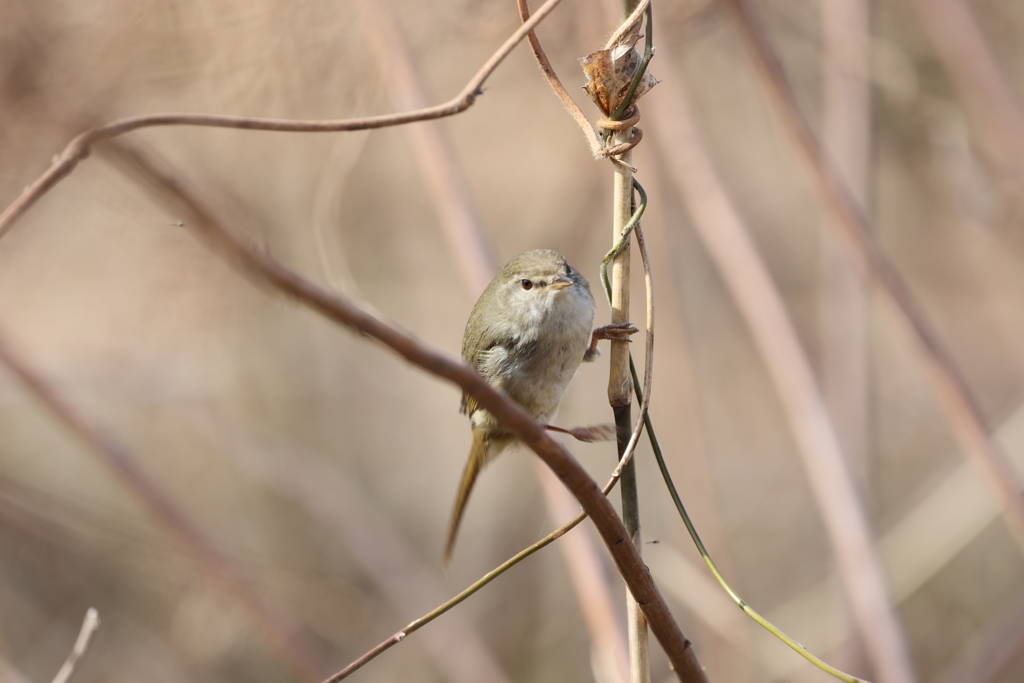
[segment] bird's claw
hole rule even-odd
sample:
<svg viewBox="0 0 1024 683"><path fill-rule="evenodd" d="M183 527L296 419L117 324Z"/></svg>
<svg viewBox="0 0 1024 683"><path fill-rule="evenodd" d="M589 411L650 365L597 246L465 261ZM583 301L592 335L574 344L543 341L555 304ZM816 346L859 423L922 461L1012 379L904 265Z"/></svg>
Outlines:
<svg viewBox="0 0 1024 683"><path fill-rule="evenodd" d="M588 443L611 441L615 440L616 432L614 425L608 424L602 424L586 427L577 427L568 431L577 440Z"/></svg>
<svg viewBox="0 0 1024 683"><path fill-rule="evenodd" d="M614 323L595 328L592 334L591 342L584 356L584 361L593 361L601 355L598 347L599 340L608 340L626 342L631 342L629 335L635 334L639 331L632 323L628 322L622 323Z"/></svg>
<svg viewBox="0 0 1024 683"><path fill-rule="evenodd" d="M570 429L566 429L550 425L545 426L549 430L567 434L582 442L591 443L598 442L613 441L616 437L616 431L614 425L608 424L601 424L585 427L577 427Z"/></svg>
<svg viewBox="0 0 1024 683"><path fill-rule="evenodd" d="M604 340L623 341L627 342L631 341L630 336L640 331L631 322L624 322L622 323L615 323L602 326L595 329L592 334L592 340Z"/></svg>

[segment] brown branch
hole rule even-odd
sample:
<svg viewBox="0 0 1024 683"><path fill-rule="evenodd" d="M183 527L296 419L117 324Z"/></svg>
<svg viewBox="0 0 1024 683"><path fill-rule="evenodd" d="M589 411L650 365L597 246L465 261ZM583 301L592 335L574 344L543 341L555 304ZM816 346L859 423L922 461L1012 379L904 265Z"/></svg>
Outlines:
<svg viewBox="0 0 1024 683"><path fill-rule="evenodd" d="M337 673L331 676L325 683L338 683L411 634L452 609L516 564L559 539L581 523L587 516L587 512L580 512L576 517L506 561L445 603L419 618L359 657ZM601 491L601 495L606 497L619 480L619 475L614 472ZM619 469L632 454L627 453L619 463ZM544 478L541 483L546 487L549 478ZM603 639L595 634L595 641L599 642ZM581 544L592 550L589 542ZM559 490L565 493L565 488L560 486Z"/></svg>
<svg viewBox="0 0 1024 683"><path fill-rule="evenodd" d="M89 648L93 637L100 626L100 622L97 611L90 607L86 613L78 636L68 656L51 683L67 683L74 674Z"/></svg>
<svg viewBox="0 0 1024 683"><path fill-rule="evenodd" d="M947 418L962 447L987 477L1002 504L1006 521L1020 548L1024 552L1024 500L1018 492L1014 476L998 446L993 441L981 410L951 356L942 343L922 308L872 236L867 219L859 205L828 161L796 100L795 95L776 54L743 0L725 0L759 73L777 108L784 125L810 168L829 207L837 219L844 241L868 278L878 284L885 297L909 328L917 342Z"/></svg>
<svg viewBox="0 0 1024 683"><path fill-rule="evenodd" d="M603 157L603 146L597 132L584 113L569 94L555 72L534 31L530 31L527 37L529 44L542 71L557 96L581 129L595 158ZM516 0L521 19L525 24L531 17L527 0Z"/></svg>
<svg viewBox="0 0 1024 683"><path fill-rule="evenodd" d="M458 95L445 103L413 111L341 120L300 120L179 113L169 113L137 116L122 119L86 131L75 137L53 161L45 173L23 191L21 195L0 214L0 239L6 234L17 219L47 192L73 171L79 162L88 157L94 144L145 127L176 125L185 125L285 132L338 132L378 128L447 117L468 109L482 92L480 87L519 42L553 10L562 0L547 0L530 19L517 29L473 76Z"/></svg>
<svg viewBox="0 0 1024 683"><path fill-rule="evenodd" d="M448 248L465 284L473 295L482 291L498 270L481 218L475 208L465 173L458 163L456 151L438 122L423 122L418 125L405 127L425 184L428 189ZM594 651L606 655L616 652L609 631L601 625L615 622L611 610L612 598L608 580L588 580L593 577L603 577L605 572L595 540L588 534L575 534L559 543L559 549L568 568L576 596L590 631ZM422 107L426 100L422 79L388 0L378 0L366 15L371 43L376 47L380 61L389 67L391 91L395 105L402 108ZM554 481L541 461L535 460L535 469L552 515L557 517L555 506L572 507L576 502L563 487ZM582 112L576 107L577 119L588 131L596 155L600 150L600 141ZM629 449L627 457L632 454L642 429L642 419L637 424L634 447ZM541 49L532 31L528 37L535 49ZM576 106L562 87L562 92L570 105ZM521 12L526 5L523 0L520 4ZM549 65L546 71L555 76ZM606 665L610 672L615 667Z"/></svg>
<svg viewBox="0 0 1024 683"><path fill-rule="evenodd" d="M542 426L519 406L499 393L467 365L431 349L417 341L413 336L374 316L361 307L310 282L224 228L197 188L147 155L122 143L111 143L108 148L120 168L153 191L156 198L176 213L181 211L186 225L212 249L258 283L268 285L320 314L384 345L412 364L463 389L512 430L521 441L539 455L577 499L593 520L614 562L636 600L642 607L652 629L682 681L706 681L690 643L680 630L613 508L598 486L565 448L553 440Z"/></svg>
<svg viewBox="0 0 1024 683"><path fill-rule="evenodd" d="M322 678L322 667L309 649L262 600L239 569L233 565L175 504L167 494L140 469L133 454L123 445L91 422L61 396L51 384L14 353L0 331L0 361L73 433L78 436L123 485L189 552L210 574L220 581L245 607L304 680L317 681Z"/></svg>

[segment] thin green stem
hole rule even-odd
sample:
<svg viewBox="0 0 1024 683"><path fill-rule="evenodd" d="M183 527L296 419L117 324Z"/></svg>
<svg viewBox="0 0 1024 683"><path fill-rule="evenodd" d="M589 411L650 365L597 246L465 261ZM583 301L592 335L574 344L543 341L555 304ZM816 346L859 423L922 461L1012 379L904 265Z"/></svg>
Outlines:
<svg viewBox="0 0 1024 683"><path fill-rule="evenodd" d="M729 585L708 553L691 520L681 500L667 467L659 444L655 434L650 416L644 415L646 430L660 470L676 507L691 537L704 561L721 587L747 615L810 662L835 677L848 683L867 683L865 680L843 672L833 667L806 650L804 646L791 638L749 606ZM630 356L630 368L638 400L642 402L643 396L634 362Z"/></svg>
<svg viewBox="0 0 1024 683"><path fill-rule="evenodd" d="M653 45L653 27L652 23L653 13L653 3L646 9L645 44L645 51L639 66L624 97L614 112L609 118L613 120L619 120L631 104L634 95L646 71L648 65L654 55L655 49Z"/></svg>
<svg viewBox="0 0 1024 683"><path fill-rule="evenodd" d="M639 222L647 206L647 195L641 184L633 177L633 186L639 196L640 200L628 223L624 226L620 240L605 256L602 260L600 268L600 276L603 287L610 305L612 298L611 287L607 272L608 265L627 245L634 229Z"/></svg>

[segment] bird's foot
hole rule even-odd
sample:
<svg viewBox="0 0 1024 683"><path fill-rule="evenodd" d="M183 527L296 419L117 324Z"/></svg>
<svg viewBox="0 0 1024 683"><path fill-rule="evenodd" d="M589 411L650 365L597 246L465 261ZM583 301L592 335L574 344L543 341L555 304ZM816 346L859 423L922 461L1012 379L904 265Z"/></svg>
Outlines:
<svg viewBox="0 0 1024 683"><path fill-rule="evenodd" d="M607 340L627 342L631 341L630 336L640 331L631 322L624 322L605 325L597 328L593 331L590 345L584 357L584 361L592 361L600 356L600 351L598 347L599 340Z"/></svg>
<svg viewBox="0 0 1024 683"><path fill-rule="evenodd" d="M550 425L544 425L548 430L567 434L580 441L590 443L597 442L612 441L616 438L616 433L614 425L608 424L602 424L584 427L577 427L570 429L566 429Z"/></svg>

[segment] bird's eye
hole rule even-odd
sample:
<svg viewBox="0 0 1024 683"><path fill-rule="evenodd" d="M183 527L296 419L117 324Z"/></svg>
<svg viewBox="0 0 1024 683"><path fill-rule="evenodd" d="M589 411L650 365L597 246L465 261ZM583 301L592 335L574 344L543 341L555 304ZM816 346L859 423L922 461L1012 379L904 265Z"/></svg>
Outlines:
<svg viewBox="0 0 1024 683"><path fill-rule="evenodd" d="M522 279L521 284L524 290L528 290L532 289L534 283L531 280L527 279Z"/></svg>

